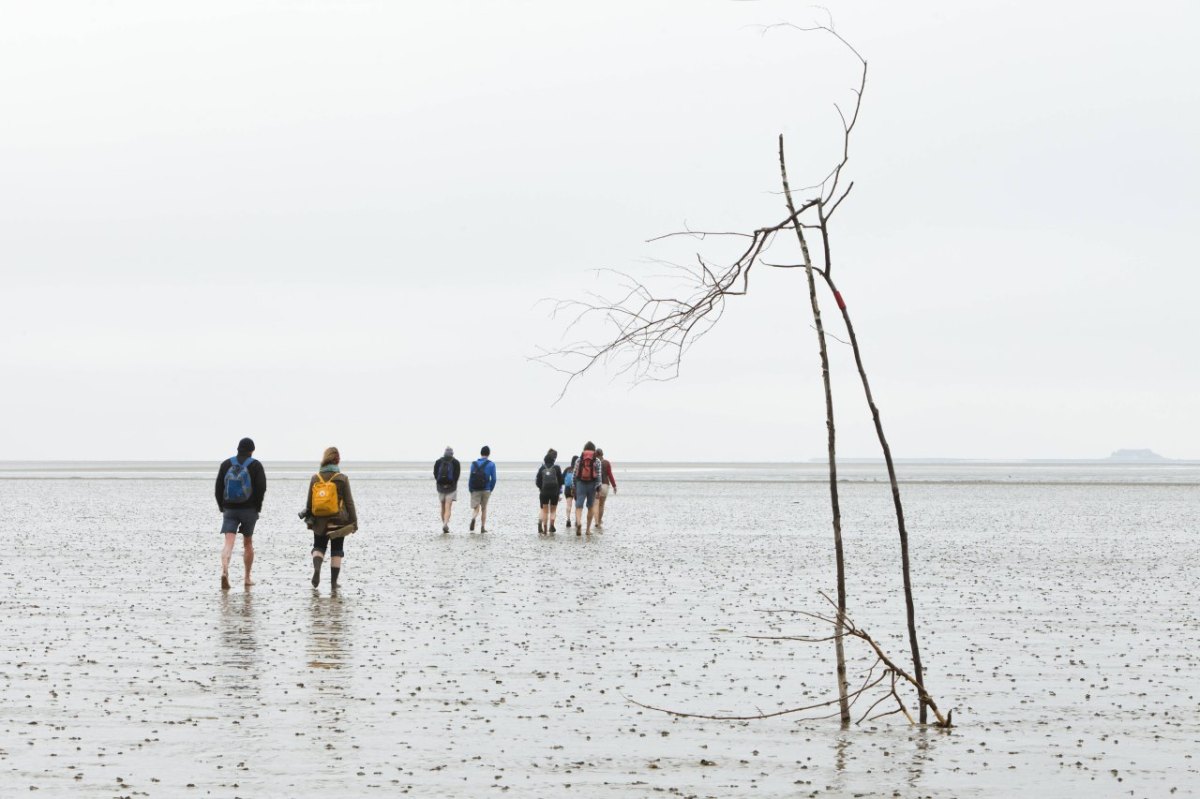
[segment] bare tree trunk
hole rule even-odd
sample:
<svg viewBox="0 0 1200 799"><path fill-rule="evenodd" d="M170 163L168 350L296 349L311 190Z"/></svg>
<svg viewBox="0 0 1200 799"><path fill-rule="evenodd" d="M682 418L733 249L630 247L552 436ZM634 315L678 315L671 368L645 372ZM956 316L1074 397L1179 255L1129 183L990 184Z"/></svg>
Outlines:
<svg viewBox="0 0 1200 799"><path fill-rule="evenodd" d="M828 458L830 481L830 492L836 563L837 613L835 628L836 675L838 688L840 717L843 725L848 726L851 721L843 641L846 610L845 574L837 477L836 450L836 435L828 352L817 294L812 262L806 238L794 204L787 176L783 138L779 135L779 156L783 188L793 229L797 234L803 257L809 290L811 306L818 338L826 405L826 415L828 438Z"/></svg>
<svg viewBox="0 0 1200 799"><path fill-rule="evenodd" d="M920 690L920 723L927 723L927 698L923 678L923 670L915 621L915 612L910 573L910 562L907 532L896 472L889 444L884 433L878 408L874 400L853 325L844 300L828 273L828 262L826 270L820 270L823 278L833 295L842 315L850 343L885 461L891 488L900 542L903 584L906 607L907 623L914 669L914 680Z"/></svg>

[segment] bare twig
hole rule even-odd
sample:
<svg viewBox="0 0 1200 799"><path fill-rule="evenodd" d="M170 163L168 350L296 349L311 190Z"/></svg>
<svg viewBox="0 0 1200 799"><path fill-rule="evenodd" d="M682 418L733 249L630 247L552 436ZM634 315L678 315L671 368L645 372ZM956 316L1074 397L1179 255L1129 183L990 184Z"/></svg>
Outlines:
<svg viewBox="0 0 1200 799"><path fill-rule="evenodd" d="M849 722L849 697L842 646L846 635L857 635L845 627L845 572L837 490L835 432L826 340L813 274L819 275L834 297L846 325L848 340L832 337L851 346L889 473L899 534L909 636L913 659L913 675L894 668L895 664L885 660L887 668L918 687L921 723L925 723L927 707L933 709L940 725L949 726L949 713L943 720L926 692L915 624L907 533L893 461L862 361L859 345L843 298L832 280L833 260L829 223L855 185L846 181L851 138L860 118L867 76L867 60L834 29L831 19L828 24L807 26L780 23L763 28L763 34L778 28L823 32L840 42L860 63L860 76L851 107L834 106L842 127L840 159L819 182L796 193L804 199L797 204L788 183L781 136L779 146L780 169L788 216L778 223L746 231L686 229L653 238L652 242L678 237L743 241L744 245L731 262L716 262L697 253L694 265L661 263L681 283L666 293L650 286L661 274L641 279L622 272L610 271L620 289L613 298L590 292L583 300L554 302L551 315L568 319L565 334L581 337L558 348L540 350L534 358L566 376L556 402L564 398L574 381L600 365L636 383L674 379L679 375L683 356L721 320L727 299L749 293L751 272L758 263L776 269L805 269L819 345L826 398L831 498L837 568L838 599L834 618L811 615L835 626L834 635L810 640L833 641L837 652L840 714L844 722ZM763 258L790 227L802 254L802 263L769 263ZM815 263L809 252L809 234L819 236L822 262ZM584 336L582 326L595 324L601 332Z"/></svg>

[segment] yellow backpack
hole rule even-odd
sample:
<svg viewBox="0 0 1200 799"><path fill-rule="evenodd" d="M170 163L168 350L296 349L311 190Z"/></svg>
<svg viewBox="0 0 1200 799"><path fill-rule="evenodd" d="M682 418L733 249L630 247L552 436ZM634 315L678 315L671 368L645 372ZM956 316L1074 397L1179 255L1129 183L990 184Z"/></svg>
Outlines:
<svg viewBox="0 0 1200 799"><path fill-rule="evenodd" d="M328 517L336 515L340 508L338 488L333 479L325 480L319 472L316 480L311 487L311 510L314 517Z"/></svg>

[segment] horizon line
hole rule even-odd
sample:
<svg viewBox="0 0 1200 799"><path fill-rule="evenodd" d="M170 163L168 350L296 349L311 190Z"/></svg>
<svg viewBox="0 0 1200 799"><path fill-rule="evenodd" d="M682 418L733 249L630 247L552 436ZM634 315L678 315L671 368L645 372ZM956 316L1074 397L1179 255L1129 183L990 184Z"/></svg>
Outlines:
<svg viewBox="0 0 1200 799"><path fill-rule="evenodd" d="M935 456L894 458L893 463L964 464L1021 464L1076 463L1140 465L1200 463L1200 458L1175 458L1160 456L1149 458L1121 458L1110 456L1100 457L953 457ZM19 464L208 464L214 462L212 458L134 458L112 459L64 458L20 458L16 459L0 459L0 465ZM797 460L727 459L703 460L619 460L623 464L686 465L813 465L827 463L827 458L820 456ZM425 464L429 457L418 458L381 459L377 458L347 459L347 463L372 464ZM885 464L884 457L838 456L838 463ZM267 461L282 464L309 464L313 459L280 458ZM511 462L541 462L538 458L505 459Z"/></svg>

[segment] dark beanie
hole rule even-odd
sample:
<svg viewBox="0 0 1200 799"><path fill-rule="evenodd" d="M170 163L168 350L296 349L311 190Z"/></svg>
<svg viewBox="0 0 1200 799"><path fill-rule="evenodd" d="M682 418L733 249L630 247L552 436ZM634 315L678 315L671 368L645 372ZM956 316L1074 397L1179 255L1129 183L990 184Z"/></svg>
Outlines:
<svg viewBox="0 0 1200 799"><path fill-rule="evenodd" d="M253 452L256 448L253 440L248 437L244 437L239 442L237 448L238 452Z"/></svg>
<svg viewBox="0 0 1200 799"><path fill-rule="evenodd" d="M486 457L490 456L490 446L484 445L480 451L481 456Z"/></svg>

